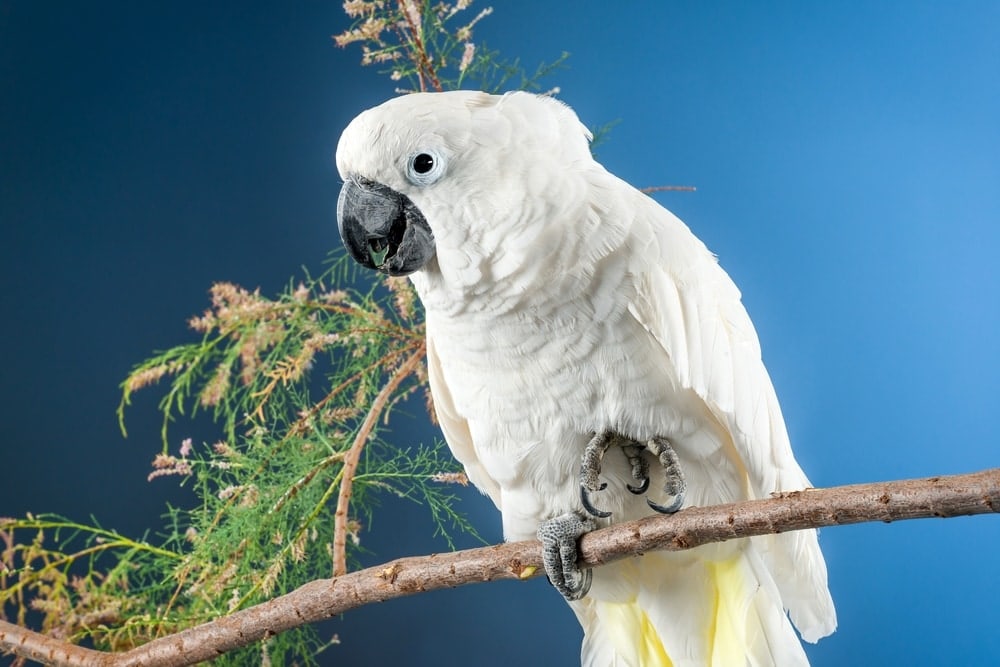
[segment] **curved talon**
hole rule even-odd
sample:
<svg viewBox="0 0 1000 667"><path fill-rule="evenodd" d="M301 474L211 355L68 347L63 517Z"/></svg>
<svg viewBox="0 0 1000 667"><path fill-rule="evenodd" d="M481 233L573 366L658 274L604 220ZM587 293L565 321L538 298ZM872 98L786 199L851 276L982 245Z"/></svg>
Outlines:
<svg viewBox="0 0 1000 667"><path fill-rule="evenodd" d="M626 484L627 490L633 494L638 495L642 495L646 493L650 485L650 481L649 477L644 477L641 482L641 486L635 487L630 484Z"/></svg>
<svg viewBox="0 0 1000 667"><path fill-rule="evenodd" d="M680 510L685 498L682 494L675 497L675 500L668 506L661 505L647 498L646 501L650 508L659 513L666 514L672 514Z"/></svg>
<svg viewBox="0 0 1000 667"><path fill-rule="evenodd" d="M592 516L600 518L607 518L611 516L611 512L598 509L593 505L589 497L589 491L585 486L581 485L580 488L580 497L581 503L586 511ZM602 490L606 488L607 484L603 482L598 490Z"/></svg>

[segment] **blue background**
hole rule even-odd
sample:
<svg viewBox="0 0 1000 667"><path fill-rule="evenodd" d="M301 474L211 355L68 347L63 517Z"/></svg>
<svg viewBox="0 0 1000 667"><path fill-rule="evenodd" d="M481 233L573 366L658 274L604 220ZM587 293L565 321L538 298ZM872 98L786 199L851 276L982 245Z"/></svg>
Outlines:
<svg viewBox="0 0 1000 667"><path fill-rule="evenodd" d="M739 286L759 332L800 462L817 486L972 471L997 465L1000 301L1000 2L541 3L500 2L474 35L530 66L571 51L569 66L548 80L591 126L621 120L597 153L607 167L635 185L697 185L697 192L657 195L716 252ZM101 522L136 536L159 524L165 501L187 498L168 481L146 482L150 459L159 448L154 390L140 394L124 441L115 426L118 384L130 367L154 350L193 339L184 320L204 308L210 283L226 279L273 294L304 265L315 269L339 242L333 216L339 183L332 158L339 132L356 113L392 95L393 83L359 64L359 49L335 49L329 37L349 25L336 2L39 2L4 0L0 2L0 417L0 516L49 511ZM999 664L1000 527L995 516L828 529L821 532L841 629L808 651L815 665ZM509 665L576 663L581 634L570 612L544 581L470 586L361 609L323 627L343 640L323 657L329 664ZM422 508L388 500L363 539L380 560L442 549ZM462 506L488 540L499 540L499 518L489 503L471 491ZM430 427L399 434L407 442L432 440ZM181 423L174 436L213 437Z"/></svg>

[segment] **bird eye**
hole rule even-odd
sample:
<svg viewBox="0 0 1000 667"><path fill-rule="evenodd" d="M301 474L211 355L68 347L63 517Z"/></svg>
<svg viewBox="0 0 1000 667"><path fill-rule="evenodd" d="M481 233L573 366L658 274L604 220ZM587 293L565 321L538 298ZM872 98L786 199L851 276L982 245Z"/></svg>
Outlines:
<svg viewBox="0 0 1000 667"><path fill-rule="evenodd" d="M420 153L413 158L413 168L416 173L421 174L425 174L429 172L433 169L435 163L432 155L425 153Z"/></svg>
<svg viewBox="0 0 1000 667"><path fill-rule="evenodd" d="M427 186L437 181L444 174L444 160L436 151L420 151L410 157L407 164L407 176L412 183L419 186Z"/></svg>

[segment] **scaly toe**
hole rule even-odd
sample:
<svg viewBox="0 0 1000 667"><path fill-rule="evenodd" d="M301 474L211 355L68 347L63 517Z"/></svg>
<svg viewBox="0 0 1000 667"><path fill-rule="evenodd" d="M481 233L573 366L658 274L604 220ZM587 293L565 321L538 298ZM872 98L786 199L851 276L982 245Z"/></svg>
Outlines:
<svg viewBox="0 0 1000 667"><path fill-rule="evenodd" d="M594 529L595 525L591 519L581 517L574 513L567 513L548 520L539 525L537 535L543 546L543 563L550 582L567 600L578 600L584 597L589 590L592 580L592 573L590 569L581 569L577 564L578 552L577 543L580 536Z"/></svg>
<svg viewBox="0 0 1000 667"><path fill-rule="evenodd" d="M605 489L607 485L599 480L602 460L607 450L614 441L614 435L609 431L603 431L594 435L585 449L581 461L579 476L581 504L590 515L600 518L610 517L612 513L596 508L589 497L590 493Z"/></svg>

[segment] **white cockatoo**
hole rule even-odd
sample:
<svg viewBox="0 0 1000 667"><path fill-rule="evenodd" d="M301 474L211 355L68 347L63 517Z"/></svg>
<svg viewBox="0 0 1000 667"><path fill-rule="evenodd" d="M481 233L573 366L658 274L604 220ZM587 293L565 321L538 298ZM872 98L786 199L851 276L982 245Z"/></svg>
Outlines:
<svg viewBox="0 0 1000 667"><path fill-rule="evenodd" d="M809 482L794 458L772 384L762 362L757 336L734 284L709 251L676 216L596 163L589 150L590 135L571 109L553 98L518 92L501 95L460 91L406 95L361 113L342 133L335 160L344 183L337 209L339 229L350 254L361 264L391 275L409 275L426 310L427 364L436 413L449 446L472 480L498 506L507 540L542 538L547 576L568 601L584 628L583 665L709 665L721 667L808 664L792 624L812 643L835 630L836 618L816 533L810 530L712 544L681 552L655 552L584 572L576 564L578 537L594 527L676 509L767 497L774 492L807 488Z"/></svg>

